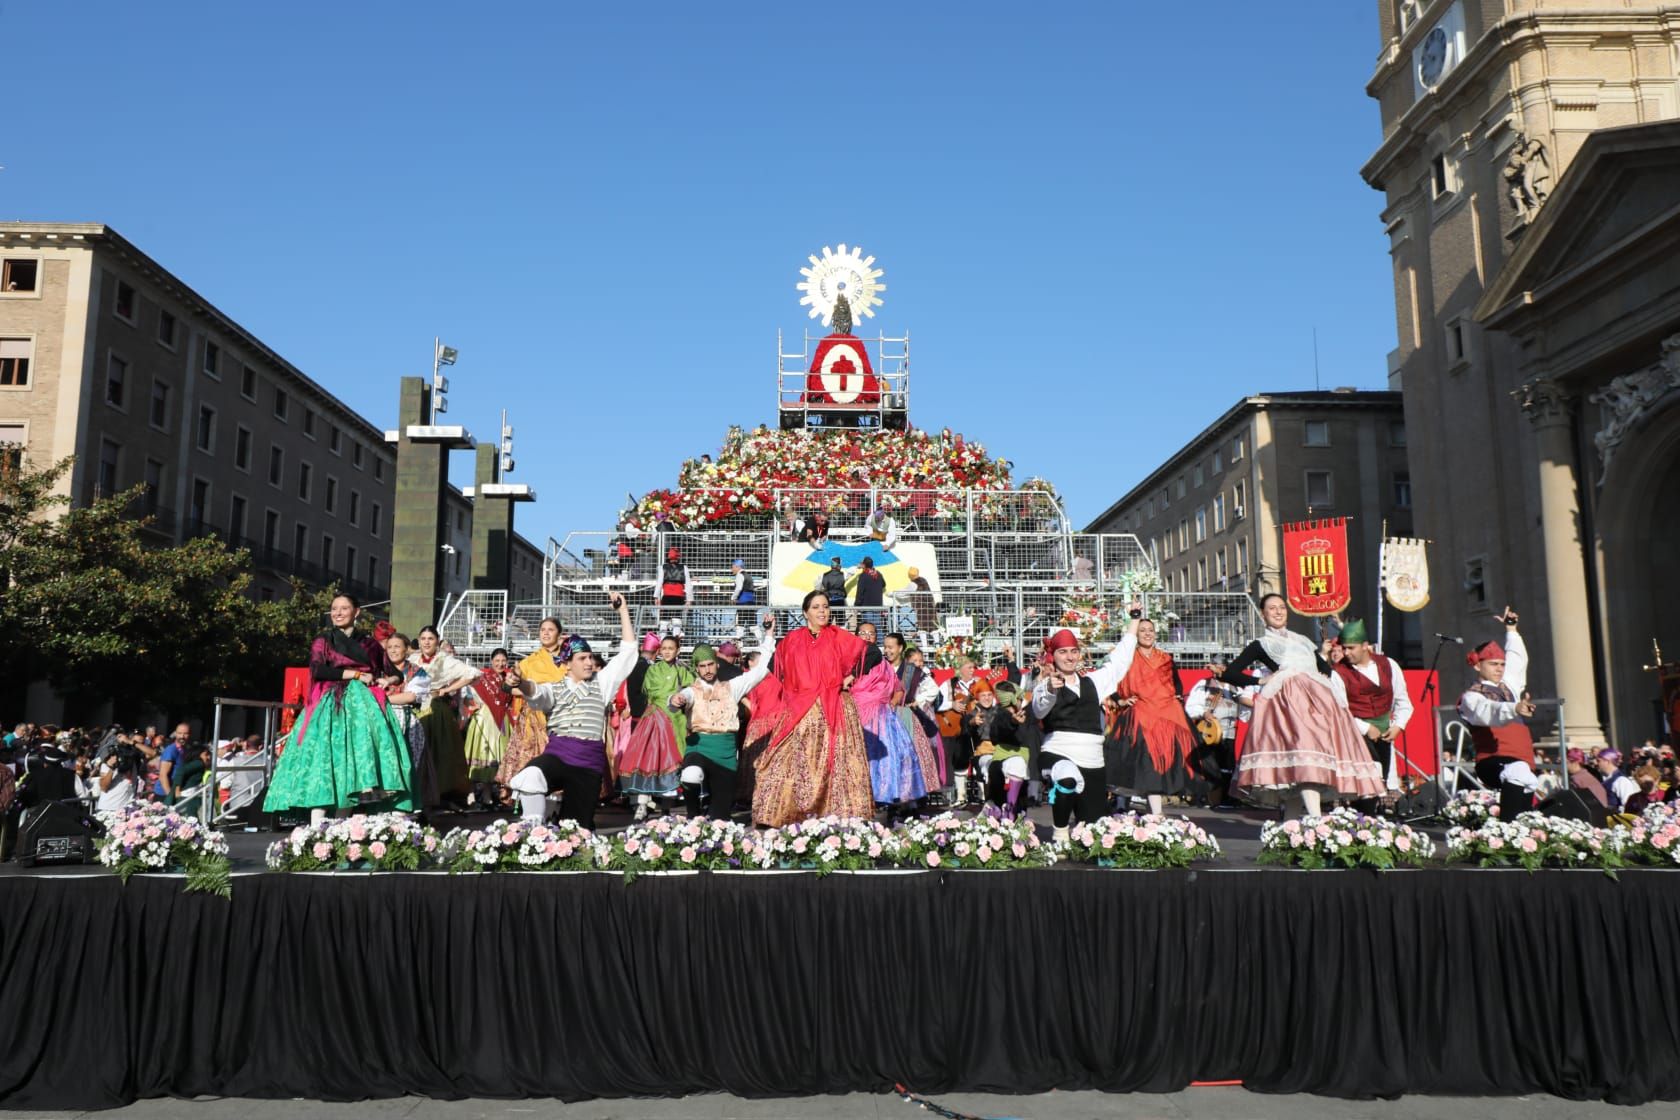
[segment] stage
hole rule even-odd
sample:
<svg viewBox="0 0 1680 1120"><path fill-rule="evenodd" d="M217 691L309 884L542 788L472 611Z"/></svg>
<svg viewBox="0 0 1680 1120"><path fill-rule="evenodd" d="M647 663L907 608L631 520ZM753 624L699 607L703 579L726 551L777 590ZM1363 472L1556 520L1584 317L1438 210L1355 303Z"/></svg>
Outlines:
<svg viewBox="0 0 1680 1120"><path fill-rule="evenodd" d="M1235 868L1182 872L1124 872L1058 866L1048 871L647 875L628 885L618 874L407 874L237 875L231 901L182 893L170 878L6 875L0 889L0 1107L42 1109L112 1107L141 1097L210 1095L347 1100L403 1095L586 1098L728 1092L750 1097L884 1090L897 1080L922 1092L1175 1091L1196 1080L1241 1080L1251 1091L1362 1096L1546 1093L1627 1103L1680 1097L1680 877L1660 870L1621 873L1488 871L1298 872Z"/></svg>

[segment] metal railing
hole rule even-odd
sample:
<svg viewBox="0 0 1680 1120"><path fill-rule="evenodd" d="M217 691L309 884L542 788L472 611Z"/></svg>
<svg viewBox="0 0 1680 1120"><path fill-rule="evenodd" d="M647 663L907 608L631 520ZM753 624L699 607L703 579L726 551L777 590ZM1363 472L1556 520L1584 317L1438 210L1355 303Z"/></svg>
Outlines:
<svg viewBox="0 0 1680 1120"><path fill-rule="evenodd" d="M285 737L278 734L281 714L286 711L299 711L302 705L281 702L215 697L212 725L210 763L199 795L198 814L206 824L221 823L252 803L266 790L272 777L276 753ZM220 757L224 716L227 708L263 711L262 739L265 749L260 760L230 764ZM224 804L220 797L223 776L234 777L228 801ZM260 782L254 779L241 785L237 777L242 774L260 775Z"/></svg>

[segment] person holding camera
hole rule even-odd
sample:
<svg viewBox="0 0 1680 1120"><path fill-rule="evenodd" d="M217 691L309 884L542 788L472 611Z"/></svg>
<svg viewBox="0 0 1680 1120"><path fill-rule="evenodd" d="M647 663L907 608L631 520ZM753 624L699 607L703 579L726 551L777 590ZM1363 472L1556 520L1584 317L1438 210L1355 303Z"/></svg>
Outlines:
<svg viewBox="0 0 1680 1120"><path fill-rule="evenodd" d="M1500 791L1500 820L1509 821L1533 807L1534 792L1539 788L1532 737L1524 720L1534 715L1536 709L1525 688L1528 663L1527 649L1518 629L1518 615L1507 605L1500 617L1506 628L1505 646L1491 640L1465 656L1477 679L1459 698L1458 714L1469 729L1476 756L1475 774L1485 787Z"/></svg>
<svg viewBox="0 0 1680 1120"><path fill-rule="evenodd" d="M95 812L101 815L122 810L135 799L145 761L139 750L126 741L126 737L119 737L108 752L93 763L90 782L95 798Z"/></svg>

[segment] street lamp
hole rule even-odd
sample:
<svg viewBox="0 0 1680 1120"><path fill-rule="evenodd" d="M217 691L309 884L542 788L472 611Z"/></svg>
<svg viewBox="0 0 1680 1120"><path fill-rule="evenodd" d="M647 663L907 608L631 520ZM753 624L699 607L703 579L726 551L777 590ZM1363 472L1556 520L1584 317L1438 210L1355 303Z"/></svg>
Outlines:
<svg viewBox="0 0 1680 1120"><path fill-rule="evenodd" d="M434 417L447 412L447 402L446 395L449 389L448 379L441 372L442 367L454 365L458 357L457 348L442 345L440 337L434 336L434 346L432 412Z"/></svg>

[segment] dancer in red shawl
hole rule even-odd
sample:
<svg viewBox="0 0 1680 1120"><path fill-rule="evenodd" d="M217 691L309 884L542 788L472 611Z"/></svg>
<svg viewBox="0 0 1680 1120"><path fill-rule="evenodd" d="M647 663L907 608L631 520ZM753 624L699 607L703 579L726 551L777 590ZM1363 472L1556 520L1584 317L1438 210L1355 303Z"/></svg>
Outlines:
<svg viewBox="0 0 1680 1120"><path fill-rule="evenodd" d="M1117 653L1125 669L1116 690L1121 700L1117 728L1107 750L1107 770L1109 785L1147 796L1151 814L1163 814L1166 796L1186 793L1189 781L1188 760L1195 744L1182 704L1182 687L1173 657L1156 645L1156 630L1152 620L1134 617L1121 641Z"/></svg>
<svg viewBox="0 0 1680 1120"><path fill-rule="evenodd" d="M753 723L770 727L768 743L757 760L752 819L760 825L778 826L818 816L872 817L873 803L866 750L857 711L848 691L865 649L862 639L829 623L831 609L821 590L808 593L801 605L807 625L782 638L772 660L772 675L780 684L780 696L764 696L775 710L755 711Z"/></svg>

